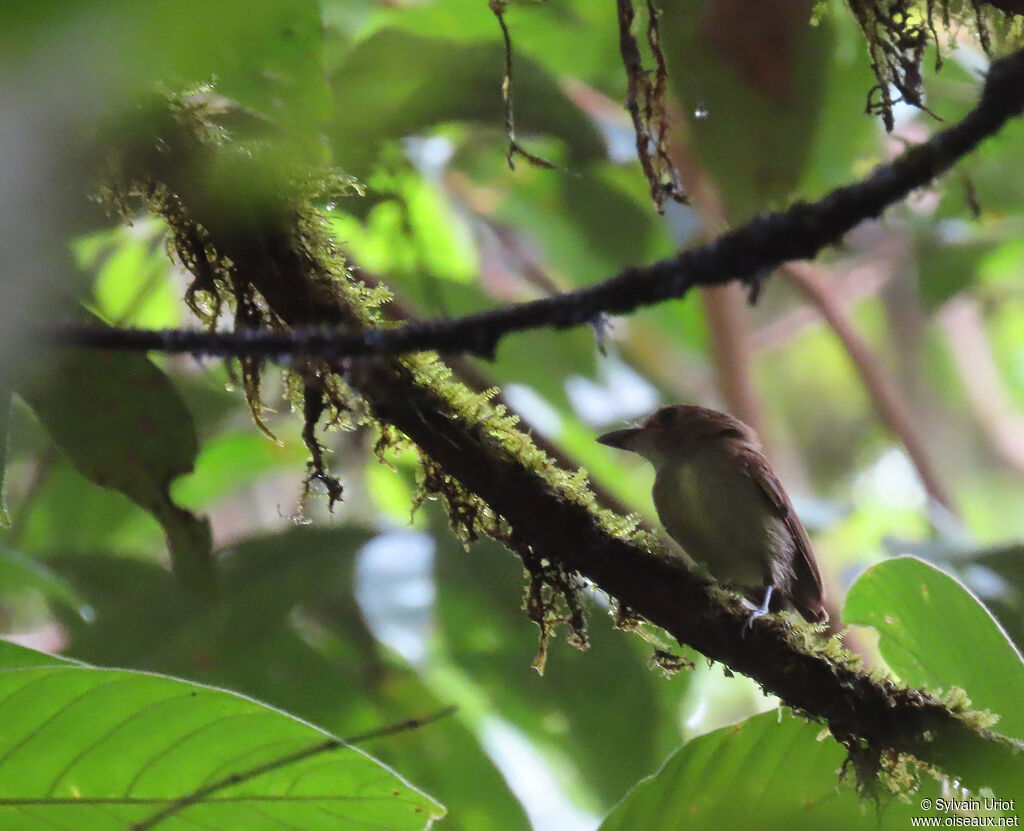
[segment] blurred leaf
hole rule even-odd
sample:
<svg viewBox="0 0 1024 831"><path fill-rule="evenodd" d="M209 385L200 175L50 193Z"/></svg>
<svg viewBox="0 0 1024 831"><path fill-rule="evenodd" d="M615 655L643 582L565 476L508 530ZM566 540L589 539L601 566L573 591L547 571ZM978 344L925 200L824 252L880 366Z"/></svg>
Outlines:
<svg viewBox="0 0 1024 831"><path fill-rule="evenodd" d="M650 203L650 197L639 176L628 185L624 183L631 171L596 162L583 169L570 171L521 171L512 184L503 181L491 182L496 189L500 187L502 199L492 217L515 233L523 249L534 252L534 262L560 289L583 286L608 278L627 266L669 256L674 252L674 246ZM476 159L461 157L460 161L472 162L479 168L488 164L486 155ZM496 156L490 163L491 170L499 170L500 158Z"/></svg>
<svg viewBox="0 0 1024 831"><path fill-rule="evenodd" d="M62 615L61 620L69 631L72 652L88 661L170 673L208 683L228 685L331 727L339 714L333 691L340 687L353 688L368 666L329 665L293 630L288 617L298 605L315 605L321 598L349 595L355 551L372 536L362 528L327 531L300 528L238 544L220 557L221 591L218 600L211 604L183 591L165 570L149 563L95 555L61 559L53 567L68 578L96 613L90 623ZM362 643L349 643L348 648L365 662L373 653L371 637L364 632Z"/></svg>
<svg viewBox="0 0 1024 831"><path fill-rule="evenodd" d="M589 166L582 174L560 178L562 209L566 219L575 223L575 230L590 250L604 259L607 277L650 257L653 245L664 244L664 255L670 254L663 226L650 204L650 195L642 179L633 169L602 164ZM580 276L568 271L576 283ZM623 185L634 187L631 194Z"/></svg>
<svg viewBox="0 0 1024 831"><path fill-rule="evenodd" d="M38 377L18 390L54 439L82 475L101 486L118 490L154 516L164 528L175 574L192 590L208 595L214 590L209 523L176 506L167 491L174 478L193 469L197 448L192 416L165 375L143 356L67 350L61 353L48 377Z"/></svg>
<svg viewBox="0 0 1024 831"><path fill-rule="evenodd" d="M1019 543L985 549L972 554L967 563L959 563L969 579L974 576L975 566L994 573L1004 582L1003 586L984 594L985 601L1007 631L1019 651L1024 643L1024 605L1021 592L1024 585L1024 545ZM991 582L983 572L980 577L991 590ZM979 587L976 581L972 580L971 585Z"/></svg>
<svg viewBox="0 0 1024 831"><path fill-rule="evenodd" d="M526 385L541 395L545 401L565 412L572 412L566 389L566 380L573 375L593 376L597 354L594 330L589 327L578 327L570 332L541 329L525 332L506 339L500 345L496 359L481 365L481 370L489 381L501 386L511 383ZM544 360L537 360L538 356L544 356Z"/></svg>
<svg viewBox="0 0 1024 831"><path fill-rule="evenodd" d="M982 241L953 244L944 244L933 238L918 239L918 261L920 291L925 308L933 312L954 296L972 287L976 283L978 265L992 249L991 243Z"/></svg>
<svg viewBox="0 0 1024 831"><path fill-rule="evenodd" d="M688 145L720 191L731 220L735 222L767 209L789 195L801 179L819 126L833 46L831 27L826 21L814 28L808 25L812 3L804 1L765 0L753 6L738 2L664 5L660 36L668 58L671 85L685 114L703 113L687 117Z"/></svg>
<svg viewBox="0 0 1024 831"><path fill-rule="evenodd" d="M164 532L155 518L135 505L120 492L98 487L78 473L65 458L56 455L51 459L44 456L41 461L46 467L40 484L19 520L18 548L32 554L53 557L73 556L96 550L115 552L119 555L154 559L162 556Z"/></svg>
<svg viewBox="0 0 1024 831"><path fill-rule="evenodd" d="M366 749L403 772L408 778L427 789L446 805L450 813L444 824L454 831L528 831L531 825L520 803L482 745L479 730L470 729L474 718L460 714L432 725L429 731L413 731L394 737L367 742ZM452 698L442 694L412 671L389 666L386 671L373 679L366 687L366 704L380 721L398 721L414 714L453 704ZM320 644L319 649L331 662L352 662L343 639L337 638Z"/></svg>
<svg viewBox="0 0 1024 831"><path fill-rule="evenodd" d="M823 739L821 725L804 721L783 710L759 715L699 737L683 745L654 776L644 779L619 803L600 826L600 831L632 831L651 828L660 831L698 831L702 829L740 828L752 831L831 829L900 829L909 827L909 816L925 812L892 798L881 804L861 803L851 785L838 782L847 751L827 734ZM925 779L930 794L935 782Z"/></svg>
<svg viewBox="0 0 1024 831"><path fill-rule="evenodd" d="M246 778L247 771L324 743L332 736L284 713L232 693L161 676L62 663L41 655L38 666L27 666L25 651L0 644L0 699L8 710L0 752L0 815L6 828L50 829L56 826L83 829L122 827L148 819L195 790L236 774L241 778L160 823L164 828L187 828L197 824L211 828L336 828L340 823L402 829L426 828L444 809L358 749L338 748Z"/></svg>
<svg viewBox="0 0 1024 831"><path fill-rule="evenodd" d="M118 227L99 231L76 240L74 246L81 266L96 271L94 294L100 316L116 325L131 325L141 328L173 328L180 325L183 310L178 297L179 289L171 279L172 268L165 249L164 226L160 223L151 220L135 222L131 227Z"/></svg>
<svg viewBox="0 0 1024 831"><path fill-rule="evenodd" d="M174 499L183 505L195 509L210 505L241 488L250 487L273 470L293 471L297 489L301 479L300 473L307 458L305 450L299 442L284 441L283 431L274 433L285 443L278 445L248 425L240 431L232 432L224 430L214 435L204 443L197 458L194 471L175 482L171 489Z"/></svg>
<svg viewBox="0 0 1024 831"><path fill-rule="evenodd" d="M23 40L38 35L54 44L67 63L53 62L50 70L71 76L86 64L92 77L106 82L105 93L113 99L150 93L155 86L165 89L192 87L201 82L215 81L220 92L284 126L297 137L313 129L327 115L329 104L320 55L323 29L315 0L262 0L257 10L242 0L225 0L212 4L196 0L153 0L142 5L127 0L103 0L97 3L5 4L5 16L12 7L33 6L32 14L17 13L3 29Z"/></svg>
<svg viewBox="0 0 1024 831"><path fill-rule="evenodd" d="M464 44L438 37L426 37L395 29L384 29L355 46L333 76L336 118L331 134L337 163L350 173L365 177L385 140L423 134L446 122L463 121L481 124L493 131L496 143L504 143L504 116L501 89L505 56L500 42ZM550 76L534 61L523 57L515 62L516 127L521 136L539 133L555 136L567 143L574 165L603 154L603 144L589 120L573 105Z"/></svg>
<svg viewBox="0 0 1024 831"><path fill-rule="evenodd" d="M948 691L953 685L967 691L974 709L987 709L1001 717L994 729L1005 735L1024 739L1024 711L1018 691L1024 687L1024 661L987 609L955 579L915 557L898 557L868 569L849 590L843 612L843 623L873 626L880 634L879 648L888 665L907 684Z"/></svg>
<svg viewBox="0 0 1024 831"><path fill-rule="evenodd" d="M811 199L819 198L833 188L846 184L853 178L863 174L882 159L884 132L878 118L865 112L867 97L876 81L870 67L862 33L852 16L843 9L821 23L835 41L823 68L825 93L821 98L819 120L812 137L810 153L797 195Z"/></svg>

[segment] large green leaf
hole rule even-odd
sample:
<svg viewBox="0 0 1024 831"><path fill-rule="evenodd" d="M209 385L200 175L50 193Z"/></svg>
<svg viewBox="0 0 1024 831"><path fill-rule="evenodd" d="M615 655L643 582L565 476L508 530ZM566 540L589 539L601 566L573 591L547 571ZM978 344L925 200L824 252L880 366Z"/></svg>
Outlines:
<svg viewBox="0 0 1024 831"><path fill-rule="evenodd" d="M376 761L351 746L337 747L288 763L289 755L329 746L332 736L287 714L232 693L163 676L82 666L40 657L38 666L26 666L25 650L0 644L0 702L5 730L0 738L0 824L11 829L113 829L147 821L201 788L223 782L200 799L158 822L159 828L266 829L365 827L418 830L443 814L443 808Z"/></svg>
<svg viewBox="0 0 1024 831"><path fill-rule="evenodd" d="M19 392L78 471L94 483L117 490L154 516L164 528L174 570L184 585L206 596L213 593L210 523L177 506L169 496L168 488L173 479L193 469L198 445L191 414L166 376L143 355L69 351L61 352L50 373L18 388Z"/></svg>
<svg viewBox="0 0 1024 831"><path fill-rule="evenodd" d="M692 740L679 749L656 775L641 781L604 820L599 831L634 831L641 828L668 831L733 828L757 831L816 829L893 829L909 827L909 815L925 813L895 800L881 805L860 802L850 785L838 782L846 753L831 737L821 738L822 726L794 717L784 710L759 715Z"/></svg>
<svg viewBox="0 0 1024 831"><path fill-rule="evenodd" d="M988 709L1001 717L995 729L1008 736L1024 739L1024 709L1019 692L1024 688L1024 660L986 608L958 581L931 565L914 557L901 557L884 562L866 571L849 590L843 612L844 623L876 627L880 635L879 649L894 673L911 685L946 691L955 686L966 690L975 709Z"/></svg>

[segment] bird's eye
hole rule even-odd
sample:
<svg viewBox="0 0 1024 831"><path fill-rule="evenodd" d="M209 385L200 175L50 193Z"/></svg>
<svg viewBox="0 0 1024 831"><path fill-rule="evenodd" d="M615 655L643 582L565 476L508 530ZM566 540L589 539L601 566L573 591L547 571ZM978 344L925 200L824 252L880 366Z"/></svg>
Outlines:
<svg viewBox="0 0 1024 831"><path fill-rule="evenodd" d="M655 422L658 426L666 427L672 424L676 418L676 409L669 407L664 407L656 413L654 418Z"/></svg>

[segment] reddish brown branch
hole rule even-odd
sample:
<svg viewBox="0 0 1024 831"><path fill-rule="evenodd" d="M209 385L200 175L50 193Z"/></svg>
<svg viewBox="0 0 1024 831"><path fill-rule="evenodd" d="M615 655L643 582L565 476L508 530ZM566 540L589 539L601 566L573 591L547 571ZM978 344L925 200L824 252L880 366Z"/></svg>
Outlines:
<svg viewBox="0 0 1024 831"><path fill-rule="evenodd" d="M800 291L821 314L843 346L861 379L873 405L883 422L904 447L928 495L948 510L955 513L955 504L940 476L925 445L918 423L900 389L889 375L879 360L848 319L834 290L819 270L809 264L791 263L783 267L783 271Z"/></svg>

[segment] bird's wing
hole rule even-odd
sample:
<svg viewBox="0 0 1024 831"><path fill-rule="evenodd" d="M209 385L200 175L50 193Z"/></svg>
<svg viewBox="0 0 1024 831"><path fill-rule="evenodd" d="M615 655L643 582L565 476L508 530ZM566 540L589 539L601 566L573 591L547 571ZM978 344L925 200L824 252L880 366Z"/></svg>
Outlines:
<svg viewBox="0 0 1024 831"><path fill-rule="evenodd" d="M808 536L794 509L790 500L762 454L753 449L740 447L737 450L744 472L755 481L766 495L794 541L795 548L793 561L794 583L791 594L791 600L803 616L809 620L821 621L828 618L824 608L824 593L822 581Z"/></svg>

